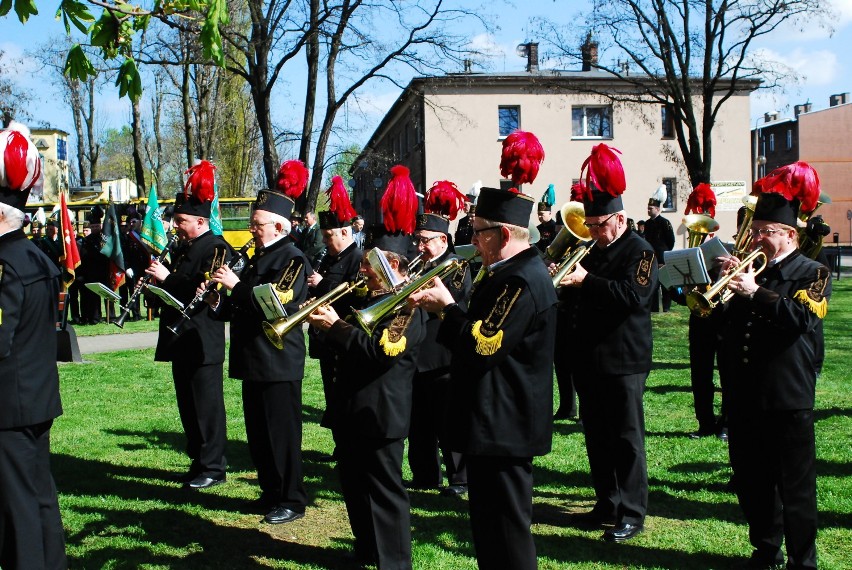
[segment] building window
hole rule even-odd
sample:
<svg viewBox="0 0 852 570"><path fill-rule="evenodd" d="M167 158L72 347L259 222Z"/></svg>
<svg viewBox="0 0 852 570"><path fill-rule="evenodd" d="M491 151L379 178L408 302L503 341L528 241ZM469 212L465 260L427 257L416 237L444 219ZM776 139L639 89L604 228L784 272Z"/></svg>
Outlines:
<svg viewBox="0 0 852 570"><path fill-rule="evenodd" d="M57 160L67 160L67 150L66 141L62 139L57 139Z"/></svg>
<svg viewBox="0 0 852 570"><path fill-rule="evenodd" d="M498 110L499 136L502 137L506 137L514 131L519 129L520 125L519 119L520 115L520 108L517 106L500 106Z"/></svg>
<svg viewBox="0 0 852 570"><path fill-rule="evenodd" d="M663 139L671 139L675 138L675 134L673 112L673 108L671 104L665 104L661 106L662 134Z"/></svg>
<svg viewBox="0 0 852 570"><path fill-rule="evenodd" d="M775 140L774 133L773 133L769 135L769 151L774 153L775 149Z"/></svg>
<svg viewBox="0 0 852 570"><path fill-rule="evenodd" d="M676 178L662 178L662 184L666 187L667 193L667 197L665 202L661 206L661 211L675 211L678 209L677 202L677 182Z"/></svg>
<svg viewBox="0 0 852 570"><path fill-rule="evenodd" d="M612 133L611 118L612 112L610 106L581 106L572 108L572 137L577 138L612 138Z"/></svg>
<svg viewBox="0 0 852 570"><path fill-rule="evenodd" d="M786 149L789 150L793 148L793 136L792 129L788 129L786 132Z"/></svg>

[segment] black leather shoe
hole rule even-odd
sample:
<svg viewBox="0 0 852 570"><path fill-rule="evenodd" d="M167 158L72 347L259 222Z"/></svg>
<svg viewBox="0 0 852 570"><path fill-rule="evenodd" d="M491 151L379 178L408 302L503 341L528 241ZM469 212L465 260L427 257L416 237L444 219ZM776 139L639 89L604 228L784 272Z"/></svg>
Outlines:
<svg viewBox="0 0 852 570"><path fill-rule="evenodd" d="M578 513L572 513L569 518L571 525L578 528L592 529L596 529L606 525L614 525L616 521L616 517L613 515L605 515L593 510L588 512Z"/></svg>
<svg viewBox="0 0 852 570"><path fill-rule="evenodd" d="M271 524L279 524L291 522L303 518L304 513L298 513L282 506L277 506L267 513L264 518L264 522Z"/></svg>
<svg viewBox="0 0 852 570"><path fill-rule="evenodd" d="M728 429L726 428L721 428L716 435L718 439L722 441L727 443L729 438L728 433Z"/></svg>
<svg viewBox="0 0 852 570"><path fill-rule="evenodd" d="M195 489L203 489L212 487L221 484L225 482L225 477L219 478L220 479L203 476L198 476L185 484L185 487Z"/></svg>
<svg viewBox="0 0 852 570"><path fill-rule="evenodd" d="M603 539L610 542L624 542L634 537L643 531L644 526L640 524L622 523L612 528L605 531L603 535Z"/></svg>
<svg viewBox="0 0 852 570"><path fill-rule="evenodd" d="M458 484L454 485L449 485L441 490L440 495L447 497L461 496L467 493L467 485Z"/></svg>

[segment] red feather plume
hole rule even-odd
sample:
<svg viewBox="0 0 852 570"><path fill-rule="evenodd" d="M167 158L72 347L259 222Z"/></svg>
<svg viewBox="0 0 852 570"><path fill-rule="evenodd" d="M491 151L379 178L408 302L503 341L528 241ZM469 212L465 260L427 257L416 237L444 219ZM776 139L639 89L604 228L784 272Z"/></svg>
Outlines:
<svg viewBox="0 0 852 570"><path fill-rule="evenodd" d="M503 142L500 166L501 175L511 179L514 187L516 187L524 183L533 183L538 174L539 168L545 157L544 149L536 136L529 132L517 130L505 138Z"/></svg>
<svg viewBox="0 0 852 570"><path fill-rule="evenodd" d="M343 223L352 220L357 214L350 201L348 192L346 189L341 176L334 176L332 179L332 184L327 191L327 195L329 200L329 210L334 213L339 222Z"/></svg>
<svg viewBox="0 0 852 570"><path fill-rule="evenodd" d="M4 167L0 171L0 186L16 191L29 191L39 181L41 174L41 162L38 156L38 152L29 140L28 136L12 128L3 131L2 136L6 137L2 158Z"/></svg>
<svg viewBox="0 0 852 570"><path fill-rule="evenodd" d="M209 161L203 160L189 169L185 172L188 176L184 189L184 194L186 197L193 196L198 200L202 202L212 202L215 195L215 173L216 167Z"/></svg>
<svg viewBox="0 0 852 570"><path fill-rule="evenodd" d="M301 196L305 189L308 181L309 171L301 161L297 160L290 160L282 163L278 172L276 184L277 189L287 196L294 200Z"/></svg>
<svg viewBox="0 0 852 570"><path fill-rule="evenodd" d="M717 200L714 192L709 184L705 183L699 183L688 197L685 212L685 214L695 213L698 214L706 214L711 217L715 217L715 207Z"/></svg>
<svg viewBox="0 0 852 570"><path fill-rule="evenodd" d="M591 187L592 185L599 190L607 193L614 197L621 195L626 190L626 182L623 167L619 158L615 153L621 153L618 149L612 148L603 143L593 146L590 156L584 161L581 172L588 170L585 177L587 185Z"/></svg>
<svg viewBox="0 0 852 570"><path fill-rule="evenodd" d="M785 167L789 171L790 181L793 197L799 200L800 204L800 211L804 213L809 213L815 210L820 197L821 192L819 176L815 169L802 160Z"/></svg>
<svg viewBox="0 0 852 570"><path fill-rule="evenodd" d="M416 193L412 182L409 176L409 169L401 165L394 165L390 170L392 177L382 198L381 203L385 227L388 232L393 233L400 231L407 234L412 234L415 230L418 205Z"/></svg>
<svg viewBox="0 0 852 570"><path fill-rule="evenodd" d="M463 210L466 199L465 195L460 192L455 183L448 181L436 181L427 192L425 201L424 210L428 213L433 213L446 217L451 221L455 219L459 211Z"/></svg>
<svg viewBox="0 0 852 570"><path fill-rule="evenodd" d="M583 179L582 179L575 183L571 187L571 191L570 200L577 202L582 202L586 200L590 200L592 198L590 189Z"/></svg>

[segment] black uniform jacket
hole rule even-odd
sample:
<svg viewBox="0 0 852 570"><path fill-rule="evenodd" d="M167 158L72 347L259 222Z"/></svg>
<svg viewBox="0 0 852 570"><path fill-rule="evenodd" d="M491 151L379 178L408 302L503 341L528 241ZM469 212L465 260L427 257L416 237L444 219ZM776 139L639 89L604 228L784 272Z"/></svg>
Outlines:
<svg viewBox="0 0 852 570"><path fill-rule="evenodd" d="M407 437L410 423L413 379L418 350L425 335L425 314L422 310L405 307L395 315L386 316L369 336L362 328L338 320L326 334L325 342L337 355L335 370L335 387L326 417L329 427L349 436L355 435L368 438L397 439ZM377 302L386 296L379 296L368 300L367 305Z"/></svg>
<svg viewBox="0 0 852 570"><path fill-rule="evenodd" d="M556 296L551 279L535 248L531 247L503 262L475 284L466 313L460 306L448 307L437 341L452 350L451 377L457 396L451 402L449 434L452 450L477 455L528 457L545 454L551 450L553 403L553 359L556 324Z"/></svg>
<svg viewBox="0 0 852 570"><path fill-rule="evenodd" d="M658 264L664 264L664 251L669 251L674 247L675 239L673 228L669 220L661 215L645 221L644 239L651 245L657 257Z"/></svg>
<svg viewBox="0 0 852 570"><path fill-rule="evenodd" d="M768 268L755 278L760 287L751 300L736 295L712 316L721 320L719 328L721 343L718 355L720 372L726 378L725 389L730 397L731 411L812 409L814 405L816 374L815 362L828 302L831 292L831 275L827 268L803 255L797 250L774 266Z"/></svg>
<svg viewBox="0 0 852 570"><path fill-rule="evenodd" d="M542 223L537 226L540 236L539 241L535 244L539 251L544 252L556 236L557 234L557 225L555 220L551 220Z"/></svg>
<svg viewBox="0 0 852 570"><path fill-rule="evenodd" d="M200 310L182 327L180 335L176 336L166 328L179 320L181 313L174 308L163 306L161 313L158 342L155 354L155 361L177 361L201 365L224 363L224 322L217 320L208 310ZM172 256L171 273L160 286L184 304L191 302L199 285L217 268L213 264L224 259L226 263L232 254L231 248L223 238L209 231L194 239L178 244Z"/></svg>
<svg viewBox="0 0 852 570"><path fill-rule="evenodd" d="M35 425L58 417L62 412L59 390L59 381L55 357L57 342L56 327L59 286L59 270L53 262L30 241L20 229L0 236L0 430Z"/></svg>
<svg viewBox="0 0 852 570"><path fill-rule="evenodd" d="M278 350L265 336L262 327L265 317L253 294L253 287L272 282L288 315L295 313L307 297L307 276L312 270L306 256L288 239L284 238L265 248L257 250L240 275L240 280L227 298L223 298L222 316L232 322L229 365L229 376L236 379L271 382L300 382L304 376L305 342L302 327L298 326L284 337L284 349Z"/></svg>
<svg viewBox="0 0 852 570"><path fill-rule="evenodd" d="M649 302L658 285L658 269L654 251L650 244L629 228L622 236L605 248L593 246L591 251L580 263L589 272L579 288L564 287L559 289L561 303L560 308L570 326L568 346L559 346L557 350L569 352L575 370L598 374L625 375L650 371L652 359L652 338Z"/></svg>
<svg viewBox="0 0 852 570"><path fill-rule="evenodd" d="M353 243L337 255L327 254L315 270L324 277L317 286L310 291L310 297L319 298L326 294L342 283L351 282L358 278L363 251ZM360 302L356 300L357 296L354 292L342 297L331 305L341 318L346 318L351 312L351 306ZM310 357L315 358L331 355L315 330L312 326L309 330L310 348Z"/></svg>
<svg viewBox="0 0 852 570"><path fill-rule="evenodd" d="M450 350L437 342L438 331L442 322L438 315L433 313L427 313L426 336L422 344L417 361L417 372L431 371L445 368L449 371L451 356ZM471 271L469 264L464 263L462 268L443 280L456 302L466 308L472 285ZM462 259L457 255L448 251L443 256L433 261L427 262L425 272L448 259Z"/></svg>

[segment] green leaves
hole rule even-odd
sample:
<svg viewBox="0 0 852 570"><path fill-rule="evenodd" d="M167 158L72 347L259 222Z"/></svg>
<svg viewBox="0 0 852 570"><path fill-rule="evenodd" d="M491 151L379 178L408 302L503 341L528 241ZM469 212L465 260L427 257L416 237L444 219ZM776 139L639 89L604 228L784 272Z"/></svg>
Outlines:
<svg viewBox="0 0 852 570"><path fill-rule="evenodd" d="M82 48L79 44L75 44L69 51L64 68L64 73L72 79L81 81L85 81L90 77L96 76L97 72L87 57Z"/></svg>
<svg viewBox="0 0 852 570"><path fill-rule="evenodd" d="M30 16L38 14L38 11L35 4L35 0L14 0L14 8L20 22L22 23L26 23ZM11 9L13 4L13 0L0 0L0 17L7 15Z"/></svg>
<svg viewBox="0 0 852 570"><path fill-rule="evenodd" d="M210 0L208 11L201 29L200 37L202 43L204 56L210 59L220 66L224 65L224 53L222 49L222 39L219 30L219 23L226 24L229 20L227 9L227 5L225 0Z"/></svg>
<svg viewBox="0 0 852 570"><path fill-rule="evenodd" d="M76 0L63 0L56 12L56 19L62 18L66 33L70 35L71 31L70 25L73 24L81 33L88 34L88 23L93 22L94 17L85 4Z"/></svg>
<svg viewBox="0 0 852 570"><path fill-rule="evenodd" d="M119 88L119 93L120 97L128 96L134 100L138 99L142 92L142 85L141 78L134 60L127 56L120 68L115 83Z"/></svg>

